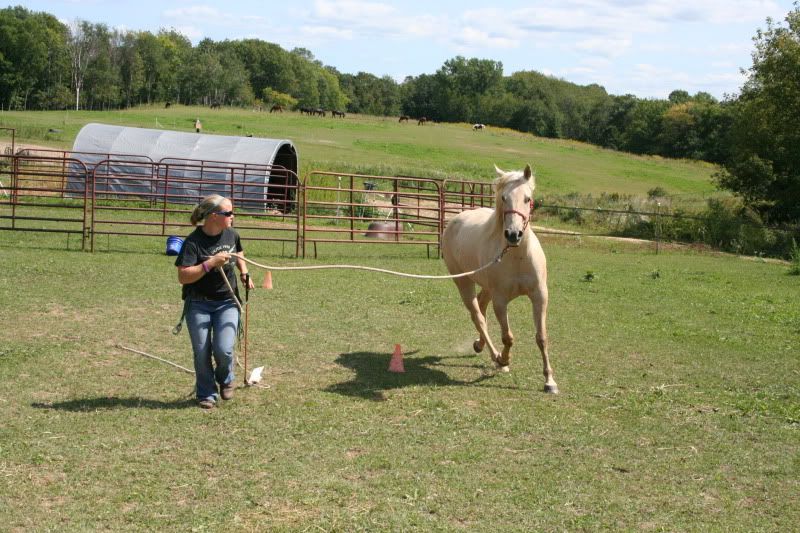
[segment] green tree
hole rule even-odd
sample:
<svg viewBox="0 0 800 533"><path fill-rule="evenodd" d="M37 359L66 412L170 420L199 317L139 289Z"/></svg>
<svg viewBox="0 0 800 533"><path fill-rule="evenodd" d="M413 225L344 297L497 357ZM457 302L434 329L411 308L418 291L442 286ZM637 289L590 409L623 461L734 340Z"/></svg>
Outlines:
<svg viewBox="0 0 800 533"><path fill-rule="evenodd" d="M436 102L438 90L438 84L434 76L425 74L415 77L407 77L404 81L401 87L401 110L403 114L416 118L425 116L426 117L439 120L436 106Z"/></svg>
<svg viewBox="0 0 800 533"><path fill-rule="evenodd" d="M398 115L400 111L400 92L398 84L389 76L379 78L372 74L360 71L357 75L347 74L339 74L339 83L342 90L346 95L349 101L347 107L348 112L384 116Z"/></svg>
<svg viewBox="0 0 800 533"><path fill-rule="evenodd" d="M785 18L786 27L767 19L767 30L759 30L754 38L755 50L752 54L753 64L748 72L748 78L735 105L736 110L730 136L731 154L718 178L720 186L739 194L750 206L759 210L766 219L775 222L800 221L800 123L800 8L796 2L795 7Z"/></svg>
<svg viewBox="0 0 800 533"><path fill-rule="evenodd" d="M289 93L293 82L293 76L292 63L288 52L284 50L278 45L255 39L240 40L233 43L233 50L247 71L249 78L249 82L255 94L263 94L267 88L283 93Z"/></svg>
<svg viewBox="0 0 800 533"><path fill-rule="evenodd" d="M182 66L191 53L192 43L184 36L173 30L167 31L162 30L158 34L157 39L162 49L160 65L161 69L158 75L158 84L155 91L156 101L181 101L180 72Z"/></svg>
<svg viewBox="0 0 800 533"><path fill-rule="evenodd" d="M112 43L112 35L106 26L97 24L94 28L94 36L96 52L94 56L87 65L84 82L85 90L84 96L85 108L90 109L106 109L117 105L120 98L121 77L116 58L116 49Z"/></svg>
<svg viewBox="0 0 800 533"><path fill-rule="evenodd" d="M87 21L76 19L69 27L69 32L67 38L67 44L71 65L71 76L75 99L75 109L80 110L81 95L89 65L99 53L102 43L101 38L107 35L107 28L101 24L93 24Z"/></svg>
<svg viewBox="0 0 800 533"><path fill-rule="evenodd" d="M67 28L50 15L45 13L34 13L20 6L0 10L0 101L6 109L12 108L25 109L32 107L47 107L51 98L62 98L66 83L67 67L66 42Z"/></svg>
<svg viewBox="0 0 800 533"><path fill-rule="evenodd" d="M640 154L658 154L660 148L658 143L663 131L663 116L669 107L669 102L665 100L640 99L636 102L628 116L628 120L622 133L622 142L621 149Z"/></svg>
<svg viewBox="0 0 800 533"><path fill-rule="evenodd" d="M481 97L493 89L499 86L503 80L502 63L496 61L473 58L468 59L458 56L445 62L435 75L437 86L435 97L436 108L434 112L427 116L436 120L460 122L484 121L484 114L480 108Z"/></svg>
<svg viewBox="0 0 800 533"><path fill-rule="evenodd" d="M297 99L288 94L277 91L268 87L262 90L264 101L270 104L277 104L289 109L296 107L298 103Z"/></svg>
<svg viewBox="0 0 800 533"><path fill-rule="evenodd" d="M145 75L144 74L144 64L137 43L138 38L136 33L132 32L127 32L119 36L117 44L118 58L120 73L121 95L121 104L127 107L134 105L134 103L139 103L139 99L138 95L143 92Z"/></svg>

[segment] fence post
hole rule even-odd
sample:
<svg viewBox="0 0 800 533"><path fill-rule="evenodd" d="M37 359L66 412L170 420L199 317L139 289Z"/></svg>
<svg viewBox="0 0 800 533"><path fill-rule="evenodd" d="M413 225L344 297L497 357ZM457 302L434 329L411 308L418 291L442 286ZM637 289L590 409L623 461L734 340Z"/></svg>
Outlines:
<svg viewBox="0 0 800 533"><path fill-rule="evenodd" d="M655 229L656 245L656 255L658 255L660 246L660 209L661 203L657 201L656 206L656 225Z"/></svg>

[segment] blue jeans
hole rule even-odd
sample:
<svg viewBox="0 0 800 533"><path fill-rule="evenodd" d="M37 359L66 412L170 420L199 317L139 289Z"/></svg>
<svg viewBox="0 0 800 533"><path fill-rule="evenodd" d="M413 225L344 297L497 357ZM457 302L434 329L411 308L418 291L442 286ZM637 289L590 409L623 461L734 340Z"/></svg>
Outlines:
<svg viewBox="0 0 800 533"><path fill-rule="evenodd" d="M232 299L218 301L200 300L190 300L186 316L186 321L194 355L194 364L196 375L196 396L199 401L209 399L215 401L219 400L217 384L226 385L234 381L234 347L237 336L239 317L239 310Z"/></svg>

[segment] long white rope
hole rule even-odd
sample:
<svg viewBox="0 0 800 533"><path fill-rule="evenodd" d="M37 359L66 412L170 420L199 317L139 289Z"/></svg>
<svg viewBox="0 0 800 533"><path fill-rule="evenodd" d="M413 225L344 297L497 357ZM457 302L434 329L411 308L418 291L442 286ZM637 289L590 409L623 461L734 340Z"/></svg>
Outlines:
<svg viewBox="0 0 800 533"><path fill-rule="evenodd" d="M300 266L292 266L280 267L261 264L235 253L230 254L253 265L266 270L283 271L306 270L337 269L350 269L371 271L409 278L420 279L452 279L464 277L472 275L488 268L496 263L500 262L508 247L506 247L494 260L472 271L451 275L422 275L405 273L379 268L356 265L344 265L340 264L330 265Z"/></svg>
<svg viewBox="0 0 800 533"><path fill-rule="evenodd" d="M167 364L177 368L187 373L192 374L196 373L192 370L167 360L144 352L118 344L116 346L121 349L135 353Z"/></svg>

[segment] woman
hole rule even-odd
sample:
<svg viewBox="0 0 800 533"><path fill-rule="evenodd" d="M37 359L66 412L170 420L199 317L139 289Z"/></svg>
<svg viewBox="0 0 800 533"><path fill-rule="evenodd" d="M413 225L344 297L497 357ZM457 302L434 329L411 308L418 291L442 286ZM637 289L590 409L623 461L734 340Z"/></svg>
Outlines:
<svg viewBox="0 0 800 533"><path fill-rule="evenodd" d="M254 288L253 281L248 277L239 235L232 227L234 215L232 201L220 195L211 195L203 199L193 210L190 220L193 225L201 224L186 238L175 263L178 268L178 280L182 284L187 325L194 354L194 364L196 375L196 395L200 408L211 409L216 406L218 398L228 400L233 397L234 385L234 348L239 322L239 310L230 289L237 290L237 282L231 258L234 258L243 282ZM222 271L227 278L231 288L226 284ZM236 252L240 257L233 256Z"/></svg>

